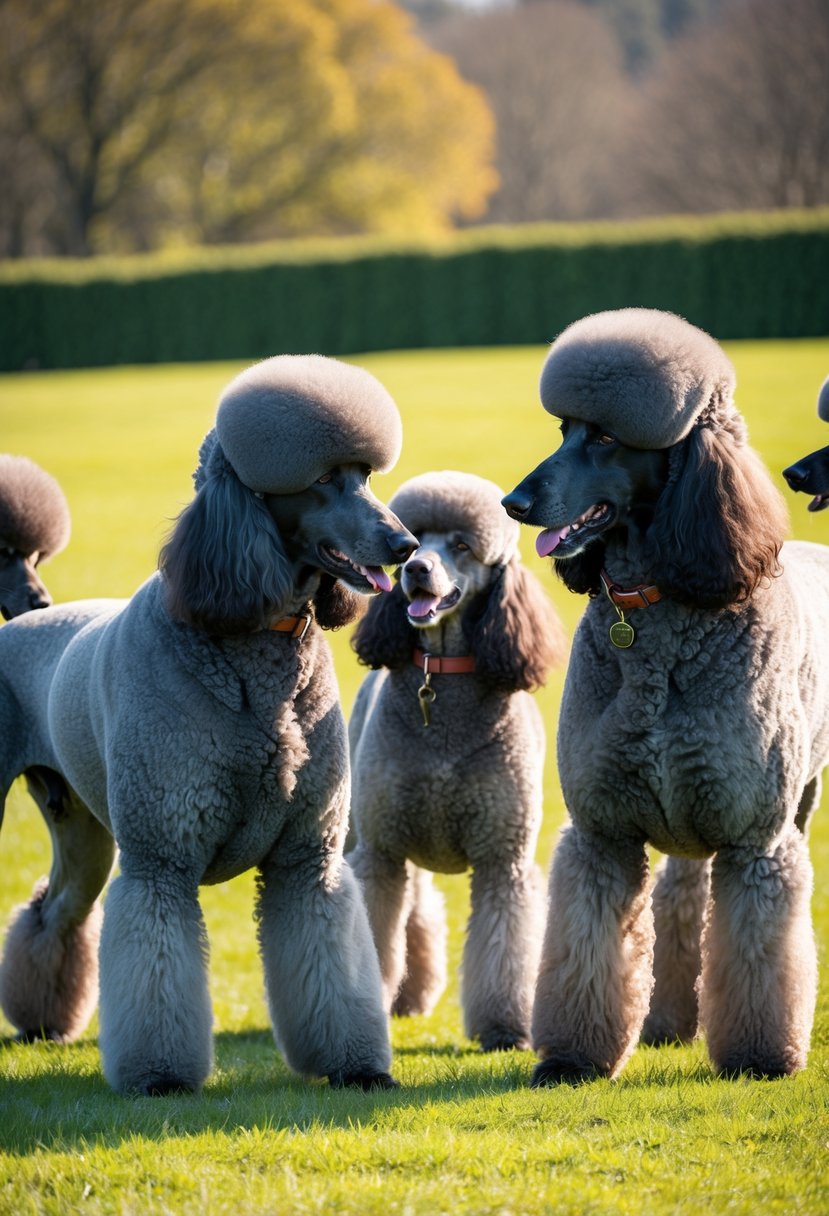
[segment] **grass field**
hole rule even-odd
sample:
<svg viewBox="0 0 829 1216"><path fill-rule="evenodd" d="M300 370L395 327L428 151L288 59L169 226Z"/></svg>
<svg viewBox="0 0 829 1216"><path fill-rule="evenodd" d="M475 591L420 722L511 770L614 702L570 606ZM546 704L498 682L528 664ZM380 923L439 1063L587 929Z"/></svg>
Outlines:
<svg viewBox="0 0 829 1216"><path fill-rule="evenodd" d="M639 1048L619 1081L531 1092L532 1053L483 1056L461 1035L456 972L467 905L466 878L440 879L449 906L453 981L432 1016L394 1022L396 1092L362 1095L299 1080L289 1074L271 1042L253 928L251 875L203 892L211 943L211 989L215 1013L216 1067L201 1096L127 1100L112 1093L101 1076L94 1021L77 1045L17 1045L0 1021L0 1213L162 1214L336 1213L796 1213L812 1216L829 1211L825 1162L829 1139L829 796L825 795L811 837L816 876L813 904L821 957L820 997L809 1067L796 1078L778 1082L722 1081L712 1075L703 1046ZM131 593L153 570L160 542L191 493L190 475L201 438L211 424L217 395L237 366L202 365L0 377L0 449L30 455L60 479L73 515L73 541L43 572L56 600ZM373 482L385 499L404 478L432 467L475 470L509 488L557 444L557 427L536 402L541 348L377 354L355 360L376 373L396 396L405 420L404 456L394 472ZM828 341L729 345L739 376L738 398L753 439L775 475L794 458L828 441L813 409L817 388L829 369ZM0 840L0 923L49 867L48 836L21 789L13 791ZM553 756L548 755L540 862L547 866L564 813ZM535 556L530 533L523 538L524 559L543 581L571 632L585 605L554 582L550 569ZM346 712L362 677L346 634L331 638ZM807 515L805 498L790 497L793 536L829 543L829 514ZM563 678L561 672L540 695L552 742Z"/></svg>

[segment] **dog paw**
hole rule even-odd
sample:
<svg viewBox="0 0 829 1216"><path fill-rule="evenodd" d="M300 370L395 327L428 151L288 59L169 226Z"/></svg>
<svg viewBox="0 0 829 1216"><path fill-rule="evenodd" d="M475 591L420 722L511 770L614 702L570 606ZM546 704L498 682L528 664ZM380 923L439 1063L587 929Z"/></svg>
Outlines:
<svg viewBox="0 0 829 1216"><path fill-rule="evenodd" d="M480 1051L485 1052L492 1052L512 1050L529 1050L531 1045L527 1036L520 1031L503 1028L495 1028L480 1035Z"/></svg>
<svg viewBox="0 0 829 1216"><path fill-rule="evenodd" d="M399 1082L386 1072L373 1073L351 1072L338 1072L327 1075L332 1088L342 1088L349 1087L358 1088L364 1091L393 1089L399 1087Z"/></svg>
<svg viewBox="0 0 829 1216"><path fill-rule="evenodd" d="M534 1070L530 1083L531 1088L547 1087L563 1083L574 1085L593 1080L604 1075L596 1065L583 1056L574 1054L569 1056L551 1056L541 1061Z"/></svg>

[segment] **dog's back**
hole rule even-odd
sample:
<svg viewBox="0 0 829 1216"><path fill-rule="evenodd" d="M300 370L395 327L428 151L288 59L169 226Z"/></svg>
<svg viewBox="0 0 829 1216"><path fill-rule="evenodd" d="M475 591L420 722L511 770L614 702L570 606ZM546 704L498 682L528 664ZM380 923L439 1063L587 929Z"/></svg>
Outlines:
<svg viewBox="0 0 829 1216"><path fill-rule="evenodd" d="M4 797L12 781L26 769L38 764L61 772L62 765L55 754L48 727L49 704L55 675L67 649L81 631L96 621L108 618L122 607L122 602L114 600L88 600L29 612L6 624L0 631L0 794Z"/></svg>

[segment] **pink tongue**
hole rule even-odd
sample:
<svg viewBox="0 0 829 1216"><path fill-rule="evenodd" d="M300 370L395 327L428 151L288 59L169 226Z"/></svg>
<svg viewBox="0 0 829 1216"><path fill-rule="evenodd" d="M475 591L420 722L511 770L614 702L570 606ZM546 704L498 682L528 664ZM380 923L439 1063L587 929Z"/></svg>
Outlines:
<svg viewBox="0 0 829 1216"><path fill-rule="evenodd" d="M566 525L560 529L547 529L540 533L536 540L536 549L539 556L544 557L553 552L570 531L570 525Z"/></svg>
<svg viewBox="0 0 829 1216"><path fill-rule="evenodd" d="M439 597L431 596L424 593L418 593L410 603L408 607L408 615L418 619L429 615L432 611L436 609L440 602Z"/></svg>
<svg viewBox="0 0 829 1216"><path fill-rule="evenodd" d="M391 592L393 588L391 579L387 572L381 567L367 567L366 572L368 579L378 591L387 592Z"/></svg>

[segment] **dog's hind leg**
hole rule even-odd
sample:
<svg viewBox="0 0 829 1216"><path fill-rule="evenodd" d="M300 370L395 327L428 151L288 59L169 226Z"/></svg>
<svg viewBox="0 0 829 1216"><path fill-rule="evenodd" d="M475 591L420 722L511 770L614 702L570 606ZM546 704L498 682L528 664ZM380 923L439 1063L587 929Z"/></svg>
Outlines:
<svg viewBox="0 0 829 1216"><path fill-rule="evenodd" d="M276 1042L290 1067L306 1076L327 1076L333 1086L353 1085L364 1089L392 1087L395 1083L388 1073L391 1061L388 1022L383 1006L380 972L366 913L353 872L339 857L331 856L320 865L319 845L316 841L317 856L303 862L295 849L286 850L290 860L280 864L276 854L261 870L257 903L258 934L265 972L268 1000Z"/></svg>
<svg viewBox="0 0 829 1216"><path fill-rule="evenodd" d="M697 1032L699 1020L697 986L701 963L701 941L710 886L710 862L669 856L661 862L657 870L652 902L655 928L654 963L654 985L649 1011L642 1030L641 1041L650 1044L692 1040Z"/></svg>
<svg viewBox="0 0 829 1216"><path fill-rule="evenodd" d="M811 779L806 785L800 799L798 808L795 818L795 825L804 835L808 835L809 824L813 813L820 803L822 791L821 775L819 774Z"/></svg>
<svg viewBox="0 0 829 1216"><path fill-rule="evenodd" d="M563 831L551 869L547 925L533 1012L533 1043L542 1058L533 1075L533 1086L617 1075L635 1047L648 1007L652 981L653 925L650 905L648 864L644 844L636 841L616 842L589 835L572 826Z"/></svg>
<svg viewBox="0 0 829 1216"><path fill-rule="evenodd" d="M700 1012L711 1058L718 1071L774 1078L793 1073L806 1065L816 998L816 950L809 907L812 885L812 869L804 836L792 827L766 855L742 847L719 851L714 860L712 874L712 909L704 938Z"/></svg>
<svg viewBox="0 0 829 1216"><path fill-rule="evenodd" d="M392 1014L400 1016L431 1013L447 982L446 953L447 929L444 898L434 885L431 874L409 863L408 868L411 905L405 927L406 943L406 971L392 1006Z"/></svg>
<svg viewBox="0 0 829 1216"><path fill-rule="evenodd" d="M543 923L543 879L535 864L510 863L508 858L495 865L475 865L471 882L471 910L463 953L461 993L465 1030L468 1036L479 1040L482 1050L489 1051L529 1047L533 992L537 974Z"/></svg>
<svg viewBox="0 0 829 1216"><path fill-rule="evenodd" d="M154 1096L199 1090L212 1068L212 1012L207 983L207 937L198 897L198 881L180 866L145 856L136 859L122 854L122 873L112 882L107 897L100 950L100 1047L104 1074L116 1091Z"/></svg>
<svg viewBox="0 0 829 1216"><path fill-rule="evenodd" d="M45 819L52 839L53 859L50 876L37 882L30 900L13 912L0 963L0 1003L7 1017L25 1039L44 1037L64 1042L73 1040L84 1030L94 1010L98 994L98 944L101 927L101 907L97 898L107 881L116 852L112 837L56 772L43 768L32 768L26 774L28 788Z"/></svg>

